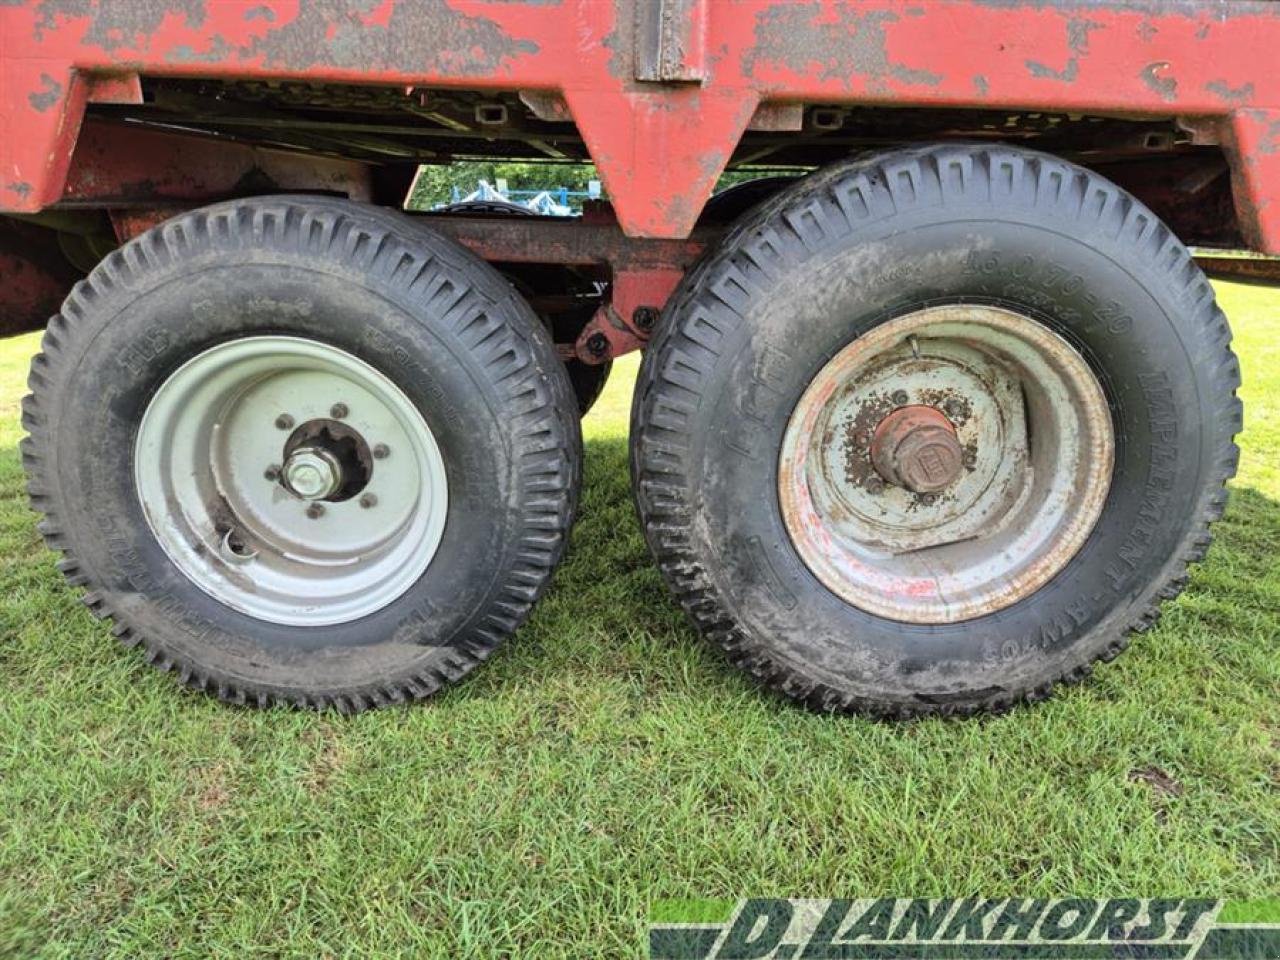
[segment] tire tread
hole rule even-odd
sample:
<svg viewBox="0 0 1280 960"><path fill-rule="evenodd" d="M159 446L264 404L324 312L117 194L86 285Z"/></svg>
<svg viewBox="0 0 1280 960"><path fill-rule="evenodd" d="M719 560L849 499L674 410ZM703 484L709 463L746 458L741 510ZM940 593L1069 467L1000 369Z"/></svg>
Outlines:
<svg viewBox="0 0 1280 960"><path fill-rule="evenodd" d="M805 255L816 227L832 237L921 205L945 205L951 197L980 191L992 203L1019 205L1076 221L1083 229L1108 231L1117 240L1131 245L1162 273L1192 314L1201 357L1218 357L1212 371L1217 447L1211 458L1212 481L1204 487L1189 531L1132 617L1112 629L1096 659L1111 661L1127 647L1131 634L1148 631L1159 618L1161 600L1176 598L1187 582L1189 565L1203 559L1210 543L1209 526L1222 516L1240 452L1233 439L1242 426L1239 364L1230 348L1230 329L1208 282L1187 249L1155 215L1106 179L1047 155L998 146L950 145L919 147L827 168L779 191L730 228L718 246L691 271L669 304L642 364L632 410L632 478L636 506L646 539L667 585L700 633L726 652L729 660L764 686L822 712L856 712L892 720L1006 711L1021 703L1045 700L1057 686L1078 683L1092 672L1091 662L1069 664L1047 682L995 692L972 702L884 702L853 696L798 674L773 656L768 646L739 628L725 599L718 594L688 534L694 523L694 509L688 498L688 419L704 399L700 386L717 357L715 345L731 315L740 323L743 299L723 295L730 285L745 290L764 287L788 261ZM839 213L846 227L832 226L833 213Z"/></svg>
<svg viewBox="0 0 1280 960"><path fill-rule="evenodd" d="M47 546L61 555L57 566L70 586L85 589L81 600L96 618L114 621L112 631L124 647L141 646L146 660L187 687L233 704L265 707L278 704L351 713L385 704L424 699L470 672L516 630L546 589L565 547L576 508L581 475L581 439L576 403L549 338L529 309L492 268L456 244L398 214L330 198L280 196L231 201L178 216L142 234L109 255L70 292L59 314L51 318L28 377L29 394L22 401L22 424L27 433L20 445L30 503L43 517L38 527ZM74 370L74 346L92 332L95 304L119 290L130 290L140 274L203 252L244 250L249 245L327 258L394 283L425 305L444 294L446 312L469 299L489 308L453 320L462 329L483 325L484 337L467 345L503 390L511 423L516 424L522 513L503 580L466 635L455 639L446 658L417 672L353 690L316 693L255 685L213 675L170 650L163 637L140 632L75 554L74 538L63 530L59 488L49 452L53 443L50 427L61 386ZM440 259L458 269L434 291L423 291L420 278ZM527 325L499 319L524 314Z"/></svg>

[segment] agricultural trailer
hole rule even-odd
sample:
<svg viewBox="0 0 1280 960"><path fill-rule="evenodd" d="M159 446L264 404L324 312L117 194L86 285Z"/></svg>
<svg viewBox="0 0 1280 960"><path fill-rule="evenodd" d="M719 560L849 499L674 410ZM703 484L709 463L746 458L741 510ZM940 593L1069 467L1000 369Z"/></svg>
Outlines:
<svg viewBox="0 0 1280 960"><path fill-rule="evenodd" d="M354 710L423 698L470 672L518 628L546 588L568 540L581 485L580 421L619 355L644 348L630 422L631 476L641 526L664 578L699 630L763 684L817 709L890 717L972 713L1039 699L1118 653L1183 587L1225 505L1242 414L1228 325L1192 249L1264 271L1280 244L1280 3L1207 0L35 0L0 4L0 322L7 333L45 327L23 411L22 456L41 530L67 579L122 640L188 685L237 703ZM608 195L572 218L541 218L497 201L419 215L404 206L418 168L461 159L540 161L594 163ZM738 184L712 196L727 170Z"/></svg>

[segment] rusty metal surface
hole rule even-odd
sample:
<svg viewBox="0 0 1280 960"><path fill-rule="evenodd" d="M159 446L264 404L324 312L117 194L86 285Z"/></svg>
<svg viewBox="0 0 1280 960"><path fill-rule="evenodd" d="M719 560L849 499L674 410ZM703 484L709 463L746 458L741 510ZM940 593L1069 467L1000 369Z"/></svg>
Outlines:
<svg viewBox="0 0 1280 960"><path fill-rule="evenodd" d="M1211 277L1280 286L1280 257L1256 255L1246 251L1234 250L1214 250L1199 248L1193 250L1197 264Z"/></svg>
<svg viewBox="0 0 1280 960"><path fill-rule="evenodd" d="M875 430L870 446L871 461L883 479L918 494L934 494L945 490L959 479L964 468L965 452L958 439L956 429L942 410L929 405L915 404L898 408L884 418ZM957 397L956 406L961 406Z"/></svg>
<svg viewBox="0 0 1280 960"><path fill-rule="evenodd" d="M657 82L702 81L706 76L706 31L710 0L649 0L635 6L637 38L635 76L637 80Z"/></svg>
<svg viewBox="0 0 1280 960"><path fill-rule="evenodd" d="M445 0L361 0L226 2L219 0L161 0L146 3L29 0L0 5L0 210L33 212L60 200L85 107L95 96L129 97L128 88L101 88L102 78L129 73L148 77L237 78L499 91L540 91L561 96L617 205L622 228L633 236L686 237L718 175L762 102L1041 110L1087 114L1221 119L1246 240L1260 251L1280 252L1280 73L1273 66L1280 40L1280 4L1256 0L700 0ZM637 33L657 9L654 56L641 55L651 42ZM648 75L685 82L652 83Z"/></svg>
<svg viewBox="0 0 1280 960"><path fill-rule="evenodd" d="M341 159L308 156L253 147L229 141L132 129L108 122L90 121L84 125L72 160L59 207L160 207L178 200L198 205L229 197L290 191L304 191L334 194L365 201L371 197L371 174L368 165Z"/></svg>
<svg viewBox="0 0 1280 960"><path fill-rule="evenodd" d="M59 246L57 236L53 231L31 224L0 218L0 295L0 337L42 328L50 317L59 310L63 300L73 285L83 274L69 263Z"/></svg>
<svg viewBox="0 0 1280 960"><path fill-rule="evenodd" d="M581 219L495 216L473 217L428 215L420 218L435 230L450 236L490 262L552 264L606 268L610 275L608 298L578 336L572 354L587 364L599 364L644 346L657 317L686 271L720 234L722 227L701 227L684 240L639 240L625 235L608 203L589 204Z"/></svg>
<svg viewBox="0 0 1280 960"><path fill-rule="evenodd" d="M831 591L853 605L901 622L956 623L1003 609L1040 588L1080 550L1099 517L1110 486L1114 444L1107 398L1085 362L1066 342L1030 318L993 306L930 307L889 321L855 339L822 368L797 403L785 433L779 463L778 495L787 531L802 561Z"/></svg>

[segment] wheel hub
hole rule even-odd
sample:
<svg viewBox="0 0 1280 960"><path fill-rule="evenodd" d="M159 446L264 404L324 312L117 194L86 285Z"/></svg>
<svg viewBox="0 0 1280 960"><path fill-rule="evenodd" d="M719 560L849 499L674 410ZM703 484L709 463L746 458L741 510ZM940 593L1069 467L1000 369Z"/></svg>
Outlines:
<svg viewBox="0 0 1280 960"><path fill-rule="evenodd" d="M340 464L332 454L322 448L306 447L293 452L286 461L282 473L283 483L293 493L304 500L320 500L329 498L345 484Z"/></svg>
<svg viewBox="0 0 1280 960"><path fill-rule="evenodd" d="M1105 504L1114 457L1114 440L1106 397L1086 362L1067 342L1031 318L995 306L935 306L887 322L851 342L820 370L799 400L786 429L779 464L779 498L788 534L805 565L834 593L856 607L902 622L952 623L1003 609L1033 592L1055 575L1082 548Z"/></svg>
<svg viewBox="0 0 1280 960"><path fill-rule="evenodd" d="M142 418L135 447L135 477L141 503L157 541L184 574L207 593L231 607L262 620L298 627L343 623L373 614L401 596L425 572L441 540L448 508L448 486L441 451L421 412L397 385L359 358L334 346L301 338L263 335L222 343L196 355L161 384Z"/></svg>
<svg viewBox="0 0 1280 960"><path fill-rule="evenodd" d="M870 449L872 464L883 479L915 493L935 493L946 489L959 478L963 467L963 451L958 440L955 428L942 412L931 406L913 405L896 409L882 420L875 430Z"/></svg>

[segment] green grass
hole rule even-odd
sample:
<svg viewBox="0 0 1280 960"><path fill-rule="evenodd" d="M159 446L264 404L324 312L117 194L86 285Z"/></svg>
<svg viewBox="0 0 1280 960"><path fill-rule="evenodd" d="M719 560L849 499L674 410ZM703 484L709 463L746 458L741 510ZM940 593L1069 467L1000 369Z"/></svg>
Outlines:
<svg viewBox="0 0 1280 960"><path fill-rule="evenodd" d="M625 440L632 358L620 364L603 401L587 422L587 478L580 519L556 584L512 645L465 683L428 704L353 717L233 709L182 690L121 648L61 582L25 504L18 454L18 407L34 335L0 343L0 955L88 958L154 956L638 956L650 900L755 895L1176 894L1264 897L1280 889L1280 292L1227 284L1220 288L1244 365L1246 416L1241 472L1215 547L1156 629L1137 639L1129 653L1047 704L991 719L894 725L808 714L758 691L696 637L667 597L640 538L628 492Z"/></svg>

